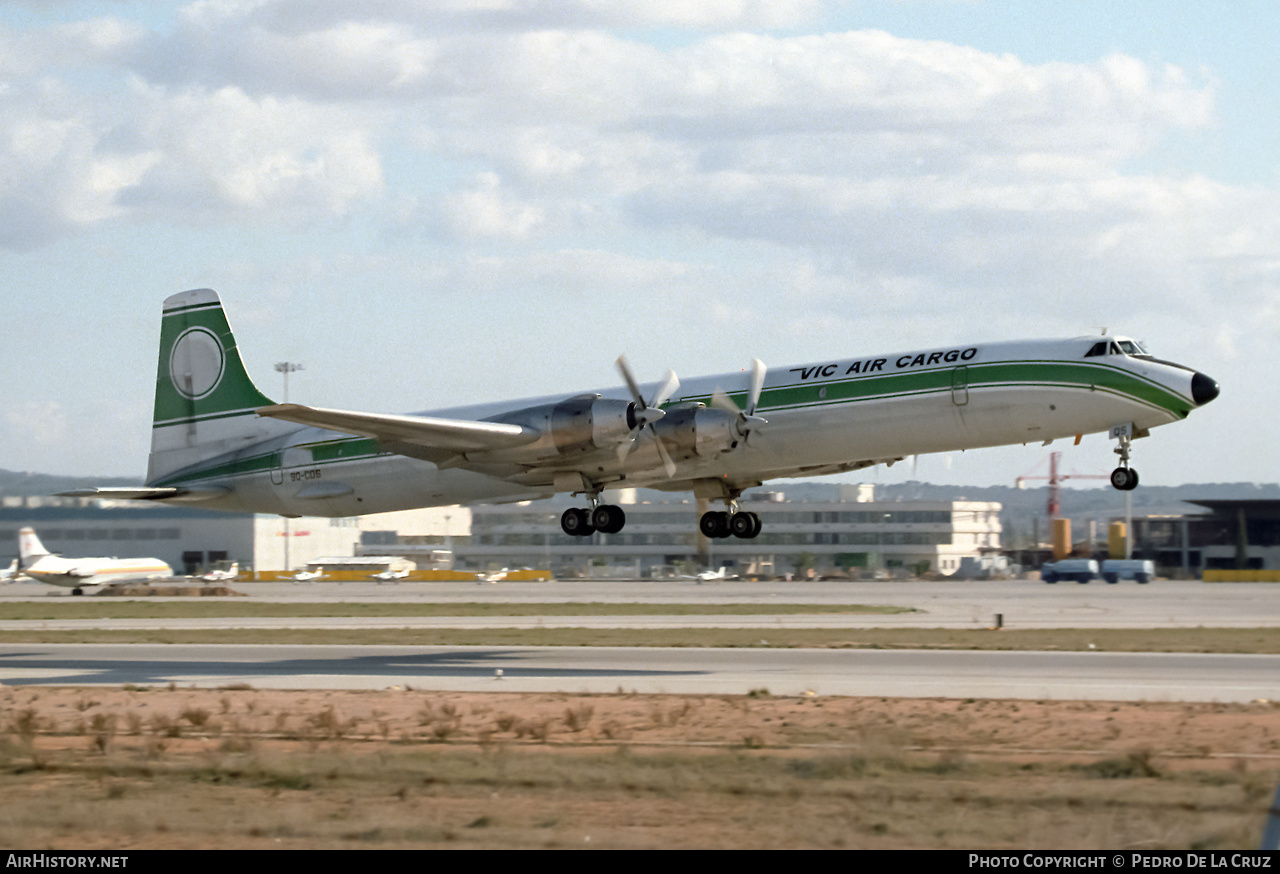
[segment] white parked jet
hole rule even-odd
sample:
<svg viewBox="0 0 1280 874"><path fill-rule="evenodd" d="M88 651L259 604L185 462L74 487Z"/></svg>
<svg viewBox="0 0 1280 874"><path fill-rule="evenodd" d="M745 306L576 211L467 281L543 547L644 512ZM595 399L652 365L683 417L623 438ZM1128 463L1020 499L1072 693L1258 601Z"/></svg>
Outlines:
<svg viewBox="0 0 1280 874"><path fill-rule="evenodd" d="M173 576L172 568L166 563L155 558L120 559L116 558L65 558L47 552L32 527L23 527L19 533L19 557L23 573L41 582L72 588L73 595L81 595L85 586L111 585L117 583L168 578Z"/></svg>
<svg viewBox="0 0 1280 874"><path fill-rule="evenodd" d="M420 414L393 415L276 404L255 388L244 367L218 296L207 288L173 295L164 302L150 460L145 488L80 490L68 494L199 504L203 507L287 515L346 516L439 505L530 500L565 492L583 496L589 507L567 509L560 522L566 534L617 533L626 522L622 508L599 501L602 490L637 486L684 491L726 505L701 517L698 527L709 537L753 538L761 532L758 515L737 510L741 492L774 478L837 474L922 454L1107 433L1117 440L1120 462L1111 479L1120 490L1137 486L1137 473L1129 466L1131 441L1158 426L1179 421L1219 395L1217 382L1189 367L1155 358L1133 340L1108 336L959 345L894 354L857 354L806 365L768 369L757 359L747 371L680 382L671 371L661 383L638 385L622 359L617 360L626 386Z"/></svg>

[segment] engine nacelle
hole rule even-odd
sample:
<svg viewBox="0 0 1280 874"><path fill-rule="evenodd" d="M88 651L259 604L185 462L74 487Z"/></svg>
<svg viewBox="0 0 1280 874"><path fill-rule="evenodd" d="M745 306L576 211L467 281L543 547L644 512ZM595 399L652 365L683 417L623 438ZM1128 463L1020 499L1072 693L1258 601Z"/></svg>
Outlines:
<svg viewBox="0 0 1280 874"><path fill-rule="evenodd" d="M668 408L665 416L653 426L668 452L674 457L712 456L735 449L744 437L738 426L739 415L718 409L709 408L702 404Z"/></svg>
<svg viewBox="0 0 1280 874"><path fill-rule="evenodd" d="M603 449L615 448L626 440L637 423L635 402L602 398L597 394L577 396L560 402L506 413L494 421L524 425L543 431L544 437L531 445L500 454L505 458L521 458L580 455Z"/></svg>

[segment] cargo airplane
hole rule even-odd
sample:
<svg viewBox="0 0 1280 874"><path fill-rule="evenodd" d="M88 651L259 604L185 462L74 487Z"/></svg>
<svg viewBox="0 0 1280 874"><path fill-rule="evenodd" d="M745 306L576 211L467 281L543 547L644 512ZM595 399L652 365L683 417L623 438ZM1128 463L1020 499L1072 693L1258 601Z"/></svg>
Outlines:
<svg viewBox="0 0 1280 874"><path fill-rule="evenodd" d="M1119 465L1110 478L1117 489L1134 489L1139 479L1130 462L1131 441L1158 426L1180 421L1219 395L1218 383L1192 368L1154 357L1138 342L1118 336L966 344L895 354L865 355L769 369L758 359L741 372L681 381L670 371L661 382L639 385L622 358L617 361L625 386L404 416L274 403L253 384L242 361L217 293L204 288L174 295L164 301L148 476L144 487L79 490L67 494L184 503L225 510L336 517L451 504L515 502L572 492L588 505L565 510L560 523L565 534L617 533L626 524L623 508L601 501L604 490L637 487L689 492L725 507L701 515L698 528L708 537L755 538L761 530L759 517L737 505L743 491L775 478L834 475L925 454L1107 433L1118 443Z"/></svg>
<svg viewBox="0 0 1280 874"><path fill-rule="evenodd" d="M65 558L48 552L32 528L24 526L19 533L19 555L22 572L35 580L54 585L71 588L74 595L82 595L83 587L172 578L173 570L167 563L155 558L124 559L99 557L91 558Z"/></svg>

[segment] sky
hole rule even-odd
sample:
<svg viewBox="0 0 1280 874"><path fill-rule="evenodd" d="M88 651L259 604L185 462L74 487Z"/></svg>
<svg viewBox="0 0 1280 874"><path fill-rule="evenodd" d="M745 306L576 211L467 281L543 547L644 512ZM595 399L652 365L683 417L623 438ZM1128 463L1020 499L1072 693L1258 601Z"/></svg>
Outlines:
<svg viewBox="0 0 1280 874"><path fill-rule="evenodd" d="M289 385L290 401L391 414L618 384L614 360L624 352L641 380L741 370L755 357L777 366L995 340L1121 332L1220 381L1218 401L1134 444L1134 464L1145 483L1280 482L1277 344L1280 324L1280 6L1272 2L890 0L836 3L819 0L369 0L204 0L192 3L0 1L0 375L0 468L82 476L142 476L146 469L161 301L175 291L210 286L221 294L249 372L269 396L282 393L275 362L301 362ZM1099 434L1082 441L929 456L845 479L999 485L1046 470L1049 451L1062 450L1064 471L1104 475L1116 464L1111 442Z"/></svg>

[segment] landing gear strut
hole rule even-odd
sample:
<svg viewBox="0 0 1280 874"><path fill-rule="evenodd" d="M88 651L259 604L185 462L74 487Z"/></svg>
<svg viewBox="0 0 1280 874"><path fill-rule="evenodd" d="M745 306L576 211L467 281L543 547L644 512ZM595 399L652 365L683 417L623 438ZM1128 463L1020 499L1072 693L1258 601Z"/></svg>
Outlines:
<svg viewBox="0 0 1280 874"><path fill-rule="evenodd" d="M1130 491L1136 488L1139 482L1138 472L1129 466L1130 451L1132 435L1132 426L1127 425L1113 427L1109 435L1118 440L1119 444L1113 451L1120 457L1120 466L1113 471L1110 477L1111 484L1118 490Z"/></svg>

